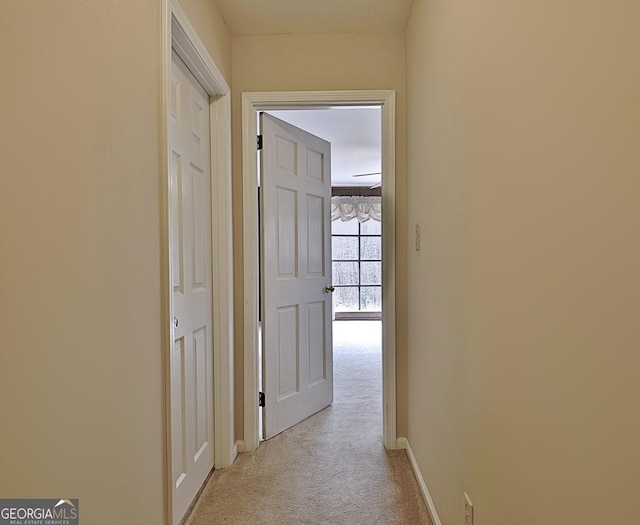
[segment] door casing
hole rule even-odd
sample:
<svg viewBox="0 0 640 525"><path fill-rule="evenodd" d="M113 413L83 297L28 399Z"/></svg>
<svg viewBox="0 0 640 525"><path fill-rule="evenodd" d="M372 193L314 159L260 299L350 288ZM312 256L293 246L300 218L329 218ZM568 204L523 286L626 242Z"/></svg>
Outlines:
<svg viewBox="0 0 640 525"><path fill-rule="evenodd" d="M258 176L256 145L258 111L349 106L377 106L381 108L382 118L382 190L383 214L382 235L383 239L382 304L383 341L382 348L383 445L388 449L404 448L397 438L396 423L396 321L395 290L395 90L363 90L357 91L263 92L246 92L242 94L242 140L243 186L244 311L244 439L238 443L240 452L256 450L259 444L258 403L258 346L259 270L257 190Z"/></svg>
<svg viewBox="0 0 640 525"><path fill-rule="evenodd" d="M233 369L233 287L231 183L231 119L230 88L200 39L177 0L163 0L162 83L162 154L161 163L162 217L161 270L163 277L162 295L163 343L163 372L165 427L164 431L165 451L165 523L172 523L173 480L171 457L171 402L170 355L173 338L173 316L171 281L172 273L169 240L170 199L169 194L171 155L170 139L171 54L174 49L209 95L211 168L211 188L212 220L213 348L214 465L216 469L230 466L237 455L237 446L234 439Z"/></svg>

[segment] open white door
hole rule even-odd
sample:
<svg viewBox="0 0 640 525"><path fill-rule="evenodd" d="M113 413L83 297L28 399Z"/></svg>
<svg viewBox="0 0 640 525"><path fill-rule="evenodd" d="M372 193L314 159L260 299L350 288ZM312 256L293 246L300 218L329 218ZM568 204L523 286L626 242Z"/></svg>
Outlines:
<svg viewBox="0 0 640 525"><path fill-rule="evenodd" d="M263 344L263 388L266 400L263 418L265 440L270 438L333 403L333 379L330 232L331 164L329 143L267 114L261 114L261 129L263 148L261 158L262 298Z"/></svg>
<svg viewBox="0 0 640 525"><path fill-rule="evenodd" d="M174 51L171 66L171 120L170 217L170 238L174 324L171 363L171 410L173 522L178 524L213 467L213 393L211 256L210 147L209 97Z"/></svg>

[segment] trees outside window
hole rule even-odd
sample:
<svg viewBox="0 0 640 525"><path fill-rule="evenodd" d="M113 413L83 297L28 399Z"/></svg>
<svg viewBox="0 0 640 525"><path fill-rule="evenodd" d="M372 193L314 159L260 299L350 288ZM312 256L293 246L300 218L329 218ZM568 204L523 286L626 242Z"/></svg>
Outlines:
<svg viewBox="0 0 640 525"><path fill-rule="evenodd" d="M337 220L332 222L332 249L333 283L335 290L333 299L336 318L378 317L381 313L382 301L382 249L381 222L371 219L362 223L354 218L347 221Z"/></svg>

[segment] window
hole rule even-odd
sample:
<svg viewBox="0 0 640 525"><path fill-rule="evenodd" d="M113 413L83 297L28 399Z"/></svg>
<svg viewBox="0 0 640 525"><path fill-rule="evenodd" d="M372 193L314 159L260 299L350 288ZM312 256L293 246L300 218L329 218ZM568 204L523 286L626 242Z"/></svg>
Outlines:
<svg viewBox="0 0 640 525"><path fill-rule="evenodd" d="M382 303L382 249L381 222L374 220L370 220L360 223L356 218L344 222L340 220L332 221L332 258L333 282L335 289L333 300L336 318L363 317L380 318Z"/></svg>

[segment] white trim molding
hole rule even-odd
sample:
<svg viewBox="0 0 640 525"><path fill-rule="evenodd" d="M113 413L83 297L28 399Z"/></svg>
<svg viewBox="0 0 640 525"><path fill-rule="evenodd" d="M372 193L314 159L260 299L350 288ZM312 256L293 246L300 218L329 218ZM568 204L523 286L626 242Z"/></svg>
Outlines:
<svg viewBox="0 0 640 525"><path fill-rule="evenodd" d="M383 307L382 319L383 325L383 443L387 449L397 448L396 431L396 375L395 228L395 121L395 91L383 90L365 90L361 91L259 92L242 93L243 231L244 266L244 430L243 451L254 451L259 445L258 410L258 307L259 301L258 278L259 256L258 248L257 173L256 139L257 133L257 112L261 110L278 109L292 109L347 106L380 106L382 115L382 143L383 269L382 273Z"/></svg>
<svg viewBox="0 0 640 525"><path fill-rule="evenodd" d="M197 34L177 0L170 0L171 14L171 45L210 96L224 96L230 94L230 87L215 63L208 53L205 46Z"/></svg>
<svg viewBox="0 0 640 525"><path fill-rule="evenodd" d="M404 449L406 452L413 471L429 513L434 525L443 525L438 515L434 502L422 475L420 468L406 437L399 437L397 449Z"/></svg>
<svg viewBox="0 0 640 525"><path fill-rule="evenodd" d="M213 294L214 331L213 336L214 384L214 460L216 469L230 467L238 454L234 446L235 441L234 408L234 335L233 300L233 259L231 149L231 110L230 95L213 99L210 106L212 133L211 132L212 171L215 175L212 179L212 244L214 289Z"/></svg>
<svg viewBox="0 0 640 525"><path fill-rule="evenodd" d="M162 81L162 258L163 292L162 296L165 427L165 523L172 523L173 478L171 456L171 428L170 351L172 343L172 297L170 288L171 266L169 243L169 227L170 207L169 190L171 157L170 148L170 101L172 48L179 55L210 96L211 150L212 255L213 303L214 429L214 468L225 468L232 464L238 453L234 430L233 309L232 211L231 206L232 181L231 160L231 110L229 86L194 29L177 0L163 0Z"/></svg>

